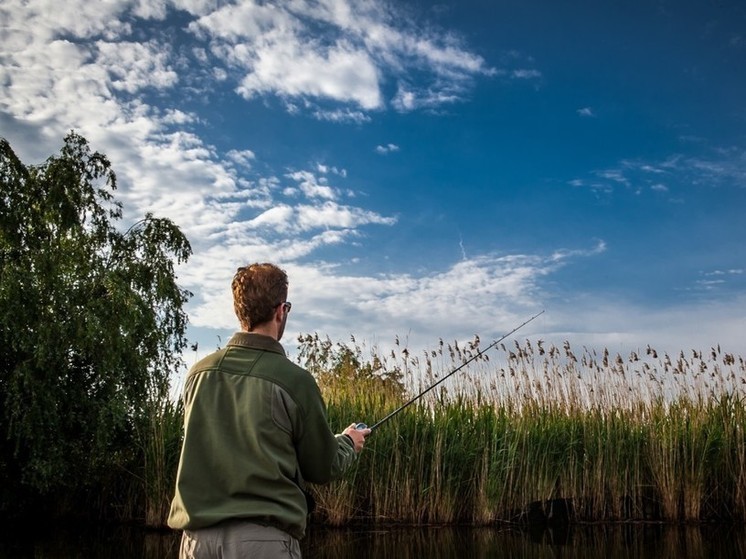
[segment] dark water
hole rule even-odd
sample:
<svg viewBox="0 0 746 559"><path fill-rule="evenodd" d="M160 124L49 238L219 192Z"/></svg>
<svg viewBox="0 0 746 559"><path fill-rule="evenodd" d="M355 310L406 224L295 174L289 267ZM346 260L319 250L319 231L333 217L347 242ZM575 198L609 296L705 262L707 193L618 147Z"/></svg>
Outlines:
<svg viewBox="0 0 746 559"><path fill-rule="evenodd" d="M562 530L527 530L510 527L486 529L442 527L420 528L383 528L371 530L328 530L313 526L302 545L304 559L325 558L331 559L438 558L602 558L688 559L697 558L746 558L746 529L740 525L677 526L646 524L581 525ZM174 559L178 557L179 534L168 532L155 532L132 528L60 527L39 525L31 528L31 535L25 536L26 529L4 526L0 538L0 559L19 558L50 559L92 558L111 559L137 558L146 559Z"/></svg>

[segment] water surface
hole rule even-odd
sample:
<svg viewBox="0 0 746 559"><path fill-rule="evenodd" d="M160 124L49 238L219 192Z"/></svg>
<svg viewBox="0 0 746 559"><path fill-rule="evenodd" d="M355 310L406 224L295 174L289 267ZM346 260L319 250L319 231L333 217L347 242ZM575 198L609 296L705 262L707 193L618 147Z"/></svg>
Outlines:
<svg viewBox="0 0 746 559"><path fill-rule="evenodd" d="M302 545L304 559L374 559L465 558L521 558L530 559L571 557L575 558L646 559L746 558L746 529L741 525L718 525L676 526L660 524L595 524L574 526L561 529L529 529L512 526L485 528L433 527L421 528L329 529L313 525ZM57 559L90 558L113 559L178 559L179 533L151 531L130 527L106 527L38 525L31 528L30 536L23 535L29 528L5 526L0 537L0 559Z"/></svg>

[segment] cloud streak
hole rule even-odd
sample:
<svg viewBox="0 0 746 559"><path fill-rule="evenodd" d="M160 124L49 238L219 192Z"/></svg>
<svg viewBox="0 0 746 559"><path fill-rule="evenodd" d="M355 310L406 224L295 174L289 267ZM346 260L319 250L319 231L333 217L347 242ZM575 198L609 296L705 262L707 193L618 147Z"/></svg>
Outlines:
<svg viewBox="0 0 746 559"><path fill-rule="evenodd" d="M621 160L617 166L593 171L590 176L571 180L569 184L576 187L584 187L600 192L610 193L620 188L641 192L647 190L666 194L671 190L667 183L689 184L695 187L720 188L743 188L746 183L746 152L736 148L722 149L710 149L709 156L674 154L662 160L653 161L635 160Z"/></svg>

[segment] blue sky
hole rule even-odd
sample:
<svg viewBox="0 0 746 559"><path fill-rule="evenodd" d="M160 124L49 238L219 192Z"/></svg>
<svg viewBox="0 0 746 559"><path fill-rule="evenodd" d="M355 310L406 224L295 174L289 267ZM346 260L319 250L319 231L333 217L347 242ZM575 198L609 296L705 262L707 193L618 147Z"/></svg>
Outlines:
<svg viewBox="0 0 746 559"><path fill-rule="evenodd" d="M44 1L4 0L0 12L0 131L26 163L38 163L59 150L65 133L73 128L112 160L129 224L148 211L175 221L190 238L195 256L178 271L181 284L196 294L189 305L190 335L202 355L222 343L237 328L228 287L235 268L248 262L273 260L290 273L293 308L285 344L292 353L299 332L387 347L398 337L415 350L435 346L438 340L495 339L543 308L546 312L517 336L628 353L650 344L661 351L698 350L717 345L743 356L746 311L746 4L739 1L398 1L334 0L236 3L199 0L94 2L69 0L64 11Z"/></svg>

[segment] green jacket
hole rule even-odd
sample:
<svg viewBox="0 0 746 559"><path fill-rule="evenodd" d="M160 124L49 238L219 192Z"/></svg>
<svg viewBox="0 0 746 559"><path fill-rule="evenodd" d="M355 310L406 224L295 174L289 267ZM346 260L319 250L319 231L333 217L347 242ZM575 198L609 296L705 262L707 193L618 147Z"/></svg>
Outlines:
<svg viewBox="0 0 746 559"><path fill-rule="evenodd" d="M168 523L171 528L193 530L209 526L230 518L243 518L279 528L299 539L305 535L308 510L302 487L305 481L322 484L338 478L356 459L351 438L334 434L328 424L325 405L312 374L288 360L281 345L271 337L243 332L235 334L224 348L204 358L192 367L186 378L184 392L184 438Z"/></svg>

